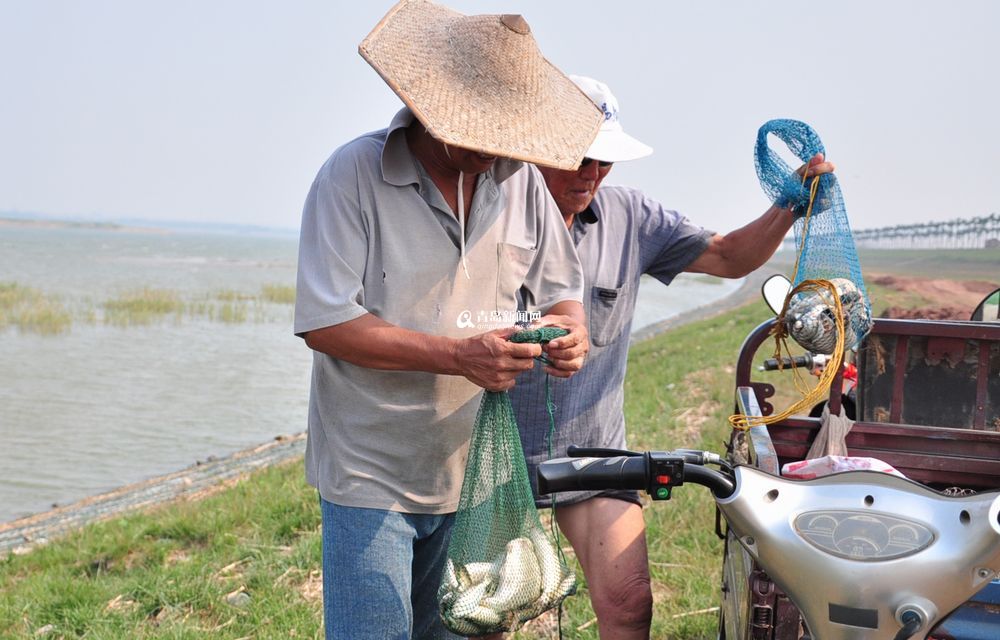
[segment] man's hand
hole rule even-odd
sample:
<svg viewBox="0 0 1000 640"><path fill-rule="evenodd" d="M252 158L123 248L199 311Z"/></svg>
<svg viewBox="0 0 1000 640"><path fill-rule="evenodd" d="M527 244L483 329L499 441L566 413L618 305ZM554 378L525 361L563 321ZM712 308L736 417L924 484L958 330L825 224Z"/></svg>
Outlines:
<svg viewBox="0 0 1000 640"><path fill-rule="evenodd" d="M563 378L569 378L582 368L586 355L589 350L589 332L585 324L572 317L564 315L545 315L533 324L533 328L545 326L559 327L567 330L571 333L548 342L543 348L547 358L553 365L545 367L545 371L551 375Z"/></svg>
<svg viewBox="0 0 1000 640"><path fill-rule="evenodd" d="M536 357L542 354L542 345L530 343L513 343L506 339L518 330L512 327L488 332L458 341L455 356L462 375L475 384L490 391L505 391L513 387L517 375L532 368Z"/></svg>
<svg viewBox="0 0 1000 640"><path fill-rule="evenodd" d="M816 176L828 173L833 173L835 170L835 165L830 162L826 162L823 153L816 154L806 165L801 166L795 171L801 178L804 174L806 179Z"/></svg>

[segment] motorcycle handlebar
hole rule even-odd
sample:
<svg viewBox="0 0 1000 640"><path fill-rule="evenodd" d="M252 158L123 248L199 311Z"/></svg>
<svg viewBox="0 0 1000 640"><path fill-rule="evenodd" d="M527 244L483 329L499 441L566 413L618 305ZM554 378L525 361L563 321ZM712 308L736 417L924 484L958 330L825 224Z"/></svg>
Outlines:
<svg viewBox="0 0 1000 640"><path fill-rule="evenodd" d="M619 489L644 490L655 499L669 499L671 489L688 481L708 487L717 498L729 497L736 490L733 478L721 472L707 468L691 460L693 452L647 452L642 455L576 458L560 458L542 462L537 469L538 490L541 495L569 491Z"/></svg>
<svg viewBox="0 0 1000 640"><path fill-rule="evenodd" d="M810 369L815 365L813 356L809 355L799 355L790 357L786 356L781 357L779 368L779 360L775 358L769 358L764 360L760 370L765 371L772 371L794 367L800 367Z"/></svg>

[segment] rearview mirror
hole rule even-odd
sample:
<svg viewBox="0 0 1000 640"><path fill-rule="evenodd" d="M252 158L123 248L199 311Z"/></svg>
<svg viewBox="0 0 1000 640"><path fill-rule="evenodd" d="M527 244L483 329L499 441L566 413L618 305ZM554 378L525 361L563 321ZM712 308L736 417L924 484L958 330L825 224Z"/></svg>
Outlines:
<svg viewBox="0 0 1000 640"><path fill-rule="evenodd" d="M761 290L764 299L775 315L779 315L784 305L786 299L791 288L791 282L784 275L776 274L767 279L762 285Z"/></svg>
<svg viewBox="0 0 1000 640"><path fill-rule="evenodd" d="M984 298L976 308L971 317L971 321L992 322L1000 322L1000 288L998 288Z"/></svg>

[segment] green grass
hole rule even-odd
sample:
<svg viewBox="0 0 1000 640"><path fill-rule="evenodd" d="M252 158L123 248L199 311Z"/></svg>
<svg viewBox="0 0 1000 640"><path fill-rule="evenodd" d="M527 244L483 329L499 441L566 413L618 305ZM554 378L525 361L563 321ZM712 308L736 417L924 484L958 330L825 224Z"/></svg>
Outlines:
<svg viewBox="0 0 1000 640"><path fill-rule="evenodd" d="M23 556L9 556L0 563L0 638L31 638L48 624L54 627L47 637L128 638L164 638L319 637L319 514L315 492L302 481L301 463L270 468L230 489L199 502L177 504L145 514L127 516L96 525ZM232 604L226 595L245 592L248 602Z"/></svg>

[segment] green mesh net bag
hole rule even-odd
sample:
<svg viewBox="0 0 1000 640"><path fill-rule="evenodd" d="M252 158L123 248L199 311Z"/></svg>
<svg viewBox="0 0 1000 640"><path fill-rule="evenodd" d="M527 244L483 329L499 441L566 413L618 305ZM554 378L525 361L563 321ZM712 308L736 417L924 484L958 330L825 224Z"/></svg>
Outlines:
<svg viewBox="0 0 1000 640"><path fill-rule="evenodd" d="M575 592L575 576L560 555L558 547L542 526L535 506L514 414L508 394L486 391L483 397L473 430L462 491L448 551L446 566L438 594L440 614L445 625L454 633L471 636L515 630L525 622L560 604L565 597Z"/></svg>

